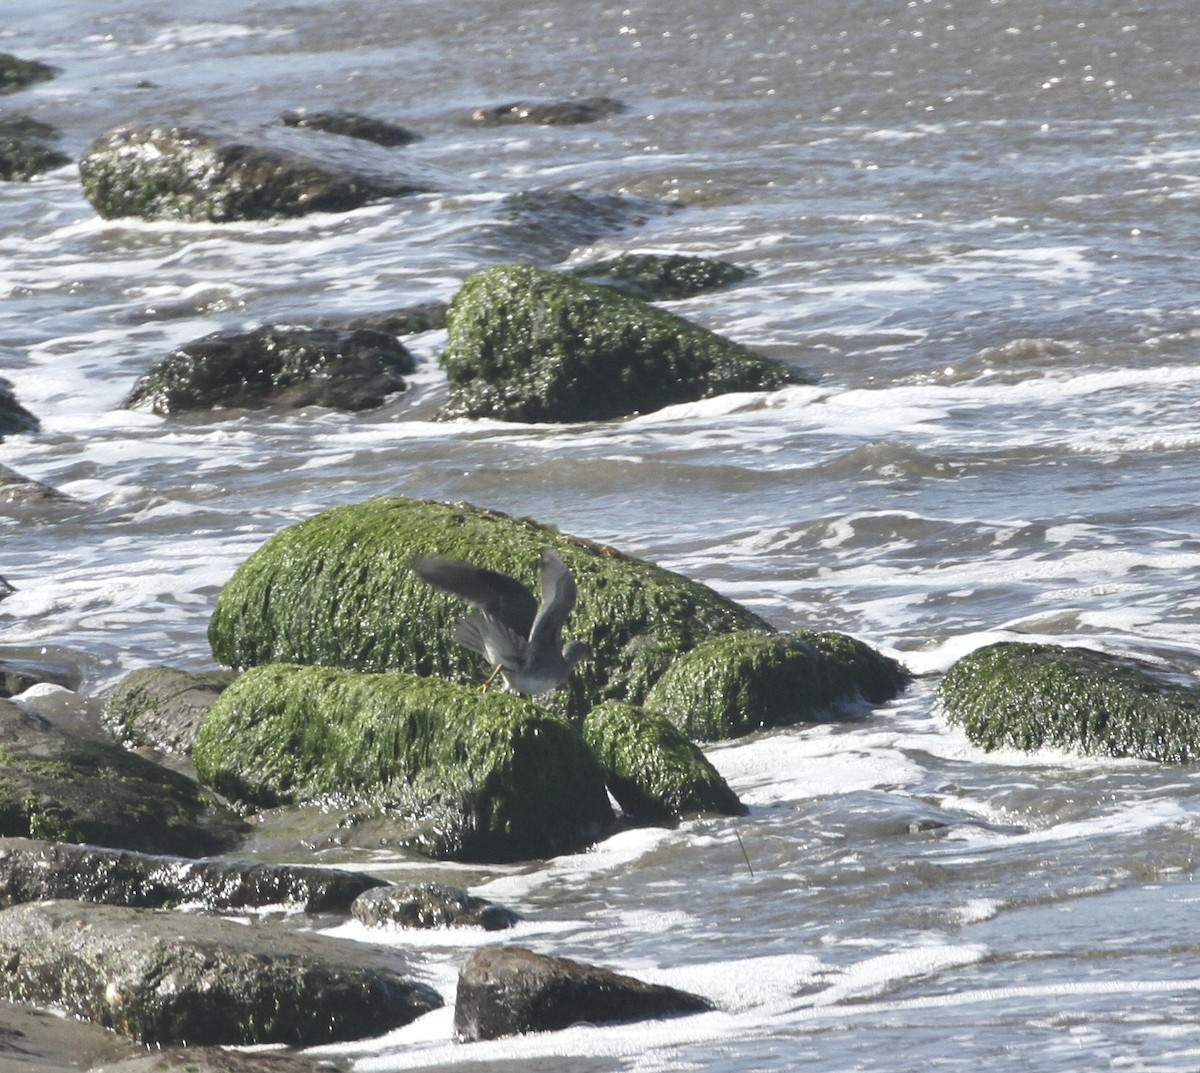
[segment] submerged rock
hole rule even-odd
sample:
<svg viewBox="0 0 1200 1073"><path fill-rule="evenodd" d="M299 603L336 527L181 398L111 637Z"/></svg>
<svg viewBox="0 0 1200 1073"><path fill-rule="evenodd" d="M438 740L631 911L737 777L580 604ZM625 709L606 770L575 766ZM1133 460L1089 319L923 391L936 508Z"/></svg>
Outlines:
<svg viewBox="0 0 1200 1073"><path fill-rule="evenodd" d="M31 901L69 899L137 908L168 908L183 903L213 910L226 910L283 906L312 913L348 911L357 898L374 888L384 887L384 880L336 869L216 860L198 860L19 838L0 838L0 905L9 906Z"/></svg>
<svg viewBox="0 0 1200 1073"><path fill-rule="evenodd" d="M8 467L0 465L0 507L50 506L63 506L72 502L69 497L48 485L25 477Z"/></svg>
<svg viewBox="0 0 1200 1073"><path fill-rule="evenodd" d="M763 727L830 719L840 711L886 702L902 691L907 677L900 664L845 634L803 630L792 633L739 632L716 638L679 657L667 670L645 697L645 707L668 718L693 740L717 740L738 736Z"/></svg>
<svg viewBox="0 0 1200 1073"><path fill-rule="evenodd" d="M283 112L275 121L285 126L309 129L372 142L385 147L400 147L417 140L419 136L412 131L398 124L351 112L309 112L304 109Z"/></svg>
<svg viewBox="0 0 1200 1073"><path fill-rule="evenodd" d="M9 53L0 53L0 94L6 94L18 91L38 82L53 79L57 69L35 60L23 59Z"/></svg>
<svg viewBox="0 0 1200 1073"><path fill-rule="evenodd" d="M433 821L418 845L431 856L474 861L508 861L547 856L584 847L613 823L601 770L576 728L531 702L511 694L479 691L440 680L401 674L364 674L339 668L270 664L249 669L223 692L201 726L192 759L202 780L227 796L266 806L317 801L331 797L375 803L400 819Z"/></svg>
<svg viewBox="0 0 1200 1073"><path fill-rule="evenodd" d="M48 145L58 136L57 130L51 125L38 121L26 115L0 117L0 180L13 181L29 180L42 173L69 164L72 158Z"/></svg>
<svg viewBox="0 0 1200 1073"><path fill-rule="evenodd" d="M713 1005L703 997L669 987L644 983L634 978L564 958L541 955L520 947L491 946L475 951L461 968L457 989L454 1024L457 1035L467 1041L494 1039L531 1032L562 1030L580 1022L595 1024L629 1022L713 1011Z"/></svg>
<svg viewBox="0 0 1200 1073"><path fill-rule="evenodd" d="M39 427L38 419L17 401L10 382L0 376L0 439L7 435L22 433L30 433L38 431Z"/></svg>
<svg viewBox="0 0 1200 1073"><path fill-rule="evenodd" d="M418 181L358 172L282 150L245 144L207 131L172 125L120 127L99 137L79 162L85 195L102 218L132 217L220 222L297 216L313 212L342 212L352 210L372 200L427 191L428 185Z"/></svg>
<svg viewBox="0 0 1200 1073"><path fill-rule="evenodd" d="M387 926L424 929L454 927L480 927L487 931L503 930L514 926L520 918L513 911L469 894L464 890L438 883L426 883L380 886L364 892L352 905L353 915L367 927Z"/></svg>
<svg viewBox="0 0 1200 1073"><path fill-rule="evenodd" d="M602 287L527 265L511 265L488 269L469 278L452 301L447 317L448 345L441 358L451 386L441 417L489 417L512 421L555 422L606 420L730 392L772 390L800 380L790 369L669 312Z"/></svg>
<svg viewBox="0 0 1200 1073"><path fill-rule="evenodd" d="M306 1046L377 1035L403 1025L442 1004L436 992L399 974L392 964L360 945L264 925L248 926L213 917L60 901L27 904L0 912L0 995L10 1000L56 1008L148 1044L239 1045L278 1043Z"/></svg>
<svg viewBox="0 0 1200 1073"><path fill-rule="evenodd" d="M0 835L83 843L155 853L201 856L226 851L243 839L247 829L233 812L191 780L107 742L62 734L40 717L28 715L10 701L0 699Z"/></svg>
<svg viewBox="0 0 1200 1073"><path fill-rule="evenodd" d="M514 576L536 592L538 555L544 545L554 548L574 574L581 595L564 633L588 642L596 656L593 664L581 664L549 702L554 709L579 717L606 696L637 703L675 656L717 635L745 629L770 630L763 619L701 584L613 549L561 534L552 528L463 504L451 505L397 497L382 497L326 511L281 531L241 565L218 596L208 635L217 661L237 669L277 661L345 667L374 672L405 671L478 683L483 674L480 659L453 642L452 627L464 610L464 603L424 583L410 569L413 555L430 554L462 559Z"/></svg>
<svg viewBox="0 0 1200 1073"><path fill-rule="evenodd" d="M650 219L667 214L677 207L662 201L586 191L543 190L524 191L506 196L497 205L496 216L519 237L521 249L537 251L556 261L577 246L591 243L629 228L643 225Z"/></svg>
<svg viewBox="0 0 1200 1073"><path fill-rule="evenodd" d="M411 372L415 365L411 353L392 335L363 328L345 332L329 329L271 325L242 333L216 333L181 347L141 377L125 401L125 408L146 408L159 415L215 408L301 407L314 405L354 412L379 407L390 395L407 389L402 374Z"/></svg>
<svg viewBox="0 0 1200 1073"><path fill-rule="evenodd" d="M936 702L949 721L962 725L971 741L988 750L1008 747L1029 751L1047 747L1105 756L1130 757L1173 763L1194 763L1200 756L1200 686L1172 681L1162 671L1144 663L1083 648L1019 642L1002 642L978 649L951 666L939 686Z"/></svg>
<svg viewBox="0 0 1200 1073"><path fill-rule="evenodd" d="M517 101L476 109L472 114L472 121L483 126L495 126L517 124L559 125L575 125L594 122L625 111L625 105L616 99L600 96L584 98L541 102Z"/></svg>
<svg viewBox="0 0 1200 1073"><path fill-rule="evenodd" d="M153 748L165 754L188 755L201 722L219 695L236 678L236 673L228 670L191 672L169 667L150 667L136 670L127 675L106 694L102 719L115 735L128 745Z"/></svg>
<svg viewBox="0 0 1200 1073"><path fill-rule="evenodd" d="M676 726L660 715L614 702L605 702L592 709L584 723L584 736L604 767L608 789L628 817L637 822L659 823L677 819L688 813L710 812L728 815L742 815L748 811L697 746L690 742Z"/></svg>
<svg viewBox="0 0 1200 1073"><path fill-rule="evenodd" d="M342 317L323 317L319 323L324 326L337 327L347 330L366 328L398 336L444 329L448 302L431 301L426 303L385 311Z"/></svg>
<svg viewBox="0 0 1200 1073"><path fill-rule="evenodd" d="M589 283L609 286L627 295L646 301L683 299L711 290L730 286L750 278L753 274L750 270L728 262L695 256L621 253L618 257L572 267L571 274Z"/></svg>

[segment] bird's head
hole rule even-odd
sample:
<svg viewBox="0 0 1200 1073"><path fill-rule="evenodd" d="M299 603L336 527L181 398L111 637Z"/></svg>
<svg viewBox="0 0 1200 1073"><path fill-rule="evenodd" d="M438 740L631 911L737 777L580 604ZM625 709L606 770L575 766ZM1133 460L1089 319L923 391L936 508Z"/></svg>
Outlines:
<svg viewBox="0 0 1200 1073"><path fill-rule="evenodd" d="M563 657L572 667L581 661L594 661L594 655L589 645L585 642L577 640L572 640L563 647L562 653Z"/></svg>

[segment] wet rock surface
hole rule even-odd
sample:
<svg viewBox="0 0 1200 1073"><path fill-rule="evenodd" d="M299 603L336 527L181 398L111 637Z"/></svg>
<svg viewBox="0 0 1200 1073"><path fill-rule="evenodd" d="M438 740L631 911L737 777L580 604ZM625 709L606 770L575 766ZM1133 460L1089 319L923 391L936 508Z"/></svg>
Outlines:
<svg viewBox="0 0 1200 1073"><path fill-rule="evenodd" d="M50 145L58 136L57 130L52 126L25 115L0 117L0 180L13 181L29 180L42 173L71 163L70 157Z"/></svg>
<svg viewBox="0 0 1200 1073"><path fill-rule="evenodd" d="M120 1069L122 1062L136 1060L145 1054L145 1048L98 1026L62 1016L44 1009L36 1009L0 1000L0 1068L6 1073L77 1073L98 1068Z"/></svg>
<svg viewBox="0 0 1200 1073"><path fill-rule="evenodd" d="M313 130L372 142L385 147L400 147L417 140L419 135L405 127L395 123L351 112L334 112L297 110L283 112L276 120L281 125Z"/></svg>
<svg viewBox="0 0 1200 1073"><path fill-rule="evenodd" d="M491 946L473 952L460 971L455 1012L455 1032L467 1041L494 1039L522 1033L561 1030L580 1022L594 1024L638 1021L711 1011L715 1007L705 998L672 988L653 984L564 958L541 955L521 947Z"/></svg>
<svg viewBox="0 0 1200 1073"><path fill-rule="evenodd" d="M355 899L352 908L353 915L365 926L411 928L479 927L487 931L504 930L516 924L520 918L513 911L469 894L460 888L432 882L379 886L365 892Z"/></svg>
<svg viewBox="0 0 1200 1073"><path fill-rule="evenodd" d="M53 513L62 513L54 508L68 507L73 502L69 497L48 485L25 477L13 470L0 464L0 508L49 507Z"/></svg>
<svg viewBox="0 0 1200 1073"><path fill-rule="evenodd" d="M85 194L100 216L109 219L130 216L145 218L221 222L298 216L314 212L346 212L377 199L426 191L430 187L423 181L357 171L282 149L248 144L207 130L166 124L115 128L94 141L79 163Z"/></svg>
<svg viewBox="0 0 1200 1073"><path fill-rule="evenodd" d="M170 667L141 668L126 676L106 694L102 716L104 723L117 737L128 745L149 747L170 755L188 755L202 720L221 693L236 678L236 673L228 670L190 672Z"/></svg>
<svg viewBox="0 0 1200 1073"><path fill-rule="evenodd" d="M197 860L17 838L0 838L0 904L5 907L40 900L69 899L136 908L163 908L182 904L197 905L214 911L282 906L312 913L348 911L355 900L373 888L385 887L384 881L363 874L325 868L218 860Z"/></svg>
<svg viewBox="0 0 1200 1073"><path fill-rule="evenodd" d="M38 431L39 423L37 418L18 402L9 381L0 376L0 439L7 435L22 433L32 433Z"/></svg>
<svg viewBox="0 0 1200 1073"><path fill-rule="evenodd" d="M263 924L244 925L208 916L55 901L23 905L0 912L0 955L6 970L0 977L0 995L12 1001L54 1007L148 1044L185 1043L191 1045L284 1043L302 1046L379 1035L442 1005L438 994L402 974L397 959L380 956L361 946Z"/></svg>
<svg viewBox="0 0 1200 1073"><path fill-rule="evenodd" d="M0 94L14 93L38 82L53 79L56 69L37 60L25 59L9 53L0 53Z"/></svg>
<svg viewBox="0 0 1200 1073"><path fill-rule="evenodd" d="M498 126L516 124L556 125L574 125L594 122L620 113L626 110L623 103L611 97L595 96L584 98L555 101L514 101L476 109L472 114L472 121L483 126Z"/></svg>
<svg viewBox="0 0 1200 1073"><path fill-rule="evenodd" d="M190 1046L185 1048L167 1048L133 1058L92 1068L88 1073L328 1073L341 1067L332 1065L327 1061L296 1054L246 1053L219 1048Z"/></svg>
<svg viewBox="0 0 1200 1073"><path fill-rule="evenodd" d="M403 374L412 371L416 362L394 335L366 328L344 331L328 328L267 326L247 332L217 333L186 345L159 363L139 380L123 404L128 408L144 408L161 415L218 408L296 408L313 405L354 412L379 407L391 395L407 389Z"/></svg>
<svg viewBox="0 0 1200 1073"><path fill-rule="evenodd" d="M448 302L432 301L426 303L377 312L341 317L322 317L317 326L332 327L348 330L366 328L398 336L444 329Z"/></svg>
<svg viewBox="0 0 1200 1073"><path fill-rule="evenodd" d="M734 285L744 281L754 275L750 270L729 262L696 256L622 253L617 257L576 266L570 270L572 275L591 283L610 286L627 295L646 301L685 299L701 293Z"/></svg>

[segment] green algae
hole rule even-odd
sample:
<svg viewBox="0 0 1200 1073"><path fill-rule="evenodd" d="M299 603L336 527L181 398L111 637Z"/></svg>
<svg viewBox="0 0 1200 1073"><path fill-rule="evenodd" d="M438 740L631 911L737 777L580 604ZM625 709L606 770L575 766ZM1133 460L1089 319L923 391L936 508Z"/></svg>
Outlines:
<svg viewBox="0 0 1200 1073"><path fill-rule="evenodd" d="M422 847L436 856L465 860L518 860L581 848L604 831L612 820L600 767L576 728L527 700L505 693L483 693L445 681L403 674L364 674L338 668L273 664L250 669L223 692L202 724L193 749L193 761L202 780L223 793L262 806L337 798L394 807L407 819L440 815L442 828Z"/></svg>
<svg viewBox="0 0 1200 1073"><path fill-rule="evenodd" d="M739 736L764 727L828 719L851 707L883 703L901 691L905 680L904 670L895 662L847 635L804 630L786 634L743 632L715 638L681 656L664 673L645 697L644 707L668 718L693 740L717 740Z"/></svg>
<svg viewBox="0 0 1200 1073"><path fill-rule="evenodd" d="M523 264L489 268L468 278L453 300L447 313L448 345L441 358L451 384L448 399L440 413L445 418L487 416L512 421L557 422L599 420L656 410L673 403L692 401L728 392L774 390L800 378L786 367L667 311L601 286Z"/></svg>
<svg viewBox="0 0 1200 1073"><path fill-rule="evenodd" d="M696 812L712 812L727 815L741 815L747 811L732 790L696 745L666 718L619 702L606 702L591 710L584 723L583 734L605 771L608 788L629 818L639 822L663 822Z"/></svg>
<svg viewBox="0 0 1200 1073"><path fill-rule="evenodd" d="M563 635L588 641L597 658L579 666L551 703L554 710L579 718L604 697L637 702L677 654L717 635L735 630L769 628L755 615L703 585L646 562L534 523L464 504L452 505L402 498L382 497L324 512L279 532L241 565L219 595L208 633L216 660L238 669L276 661L351 668L369 672L402 671L479 683L487 671L481 660L452 640L453 623L468 609L462 601L424 584L410 569L415 554L435 554L461 559L515 576L537 593L538 551L553 546L575 575L580 599Z"/></svg>
<svg viewBox="0 0 1200 1073"><path fill-rule="evenodd" d="M1112 757L1132 757L1179 764L1194 762L1200 755L1200 687L1173 683L1147 665L1084 648L1020 642L1003 642L983 647L956 662L944 676L937 693L937 706L950 722L962 725L970 740L984 749L1013 748L1030 751L1046 747Z"/></svg>
<svg viewBox="0 0 1200 1073"><path fill-rule="evenodd" d="M677 300L742 282L754 275L750 270L728 262L702 257L677 254L672 255L640 254L624 252L613 258L573 267L571 274L588 282L612 287L627 295L646 301Z"/></svg>

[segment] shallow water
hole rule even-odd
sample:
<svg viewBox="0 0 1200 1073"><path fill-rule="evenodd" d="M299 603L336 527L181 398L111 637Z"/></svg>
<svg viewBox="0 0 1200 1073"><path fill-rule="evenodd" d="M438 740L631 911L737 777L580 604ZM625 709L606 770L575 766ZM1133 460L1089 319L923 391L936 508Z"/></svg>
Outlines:
<svg viewBox="0 0 1200 1073"><path fill-rule="evenodd" d="M432 177L439 192L296 221L218 226L98 220L69 166L35 183L0 185L0 368L44 428L0 443L0 462L68 493L79 505L1 517L0 572L20 590L0 606L0 646L81 652L89 695L143 664L211 665L205 633L215 594L237 564L279 528L328 506L388 493L477 502L613 544L711 584L782 626L841 629L893 653L924 677L900 702L851 725L786 730L711 750L751 816L624 834L585 854L513 869L452 869L453 877L525 914L514 940L706 993L722 1011L679 1021L459 1046L446 1011L391 1036L333 1050L363 1069L754 1070L1080 1069L1191 1071L1200 1056L1192 914L1197 785L1191 770L1054 755L981 754L930 709L937 671L988 639L1040 636L1152 657L1189 672L1200 662L1198 481L1200 161L1194 12L1180 0L1142 11L1084 0L1057 14L1027 0L727 4L605 3L212 3L188 18L145 0L100 4L8 0L0 48L56 64L61 75L2 103L60 126L68 153L118 122L168 118L257 133L285 108L358 110L412 126L424 139L401 150L358 149L374 164ZM174 346L220 328L387 309L450 296L471 271L499 262L575 263L625 250L705 253L754 269L748 284L670 305L685 315L816 375L816 385L719 399L618 422L557 428L430 421L443 390L437 331L410 340L422 365L409 392L370 415L235 413L171 422L118 408L136 377ZM678 199L688 206L586 245L497 225L495 203L505 193L544 187ZM619 97L626 112L583 127L474 129L463 120L475 106L578 94ZM430 978L449 998L460 958L479 935L392 936L423 953ZM351 864L406 875L411 865L365 857Z"/></svg>

